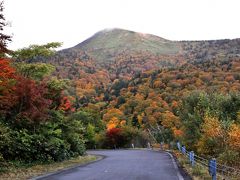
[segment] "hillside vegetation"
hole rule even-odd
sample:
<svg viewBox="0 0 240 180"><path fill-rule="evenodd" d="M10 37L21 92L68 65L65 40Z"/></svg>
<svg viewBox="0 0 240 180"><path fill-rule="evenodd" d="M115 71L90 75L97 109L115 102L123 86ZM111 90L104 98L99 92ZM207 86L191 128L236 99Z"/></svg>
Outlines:
<svg viewBox="0 0 240 180"><path fill-rule="evenodd" d="M176 54L179 50L178 44L164 39L153 35L146 34L130 31L119 29L113 29L109 30L104 30L97 33L93 36L85 41L68 50L70 51L77 51L80 49L87 52L91 56L98 61L102 62L103 61L107 61L114 60L115 56L125 51L128 52L149 52L156 55L165 54Z"/></svg>
<svg viewBox="0 0 240 180"><path fill-rule="evenodd" d="M178 140L186 144L187 148L207 157L216 157L218 161L233 166L240 167L240 150L240 39L228 40L198 41L170 41L156 36L117 29L101 31L85 41L71 48L59 51L54 54L53 48L59 47L60 43L52 43L41 46L31 46L17 51L11 54L12 58L1 58L0 63L0 96L1 103L0 108L0 163L7 167L9 163L18 161L26 163L59 161L84 154L86 148L109 148L130 147L132 143L137 147L146 147L147 143L164 142L169 144Z"/></svg>

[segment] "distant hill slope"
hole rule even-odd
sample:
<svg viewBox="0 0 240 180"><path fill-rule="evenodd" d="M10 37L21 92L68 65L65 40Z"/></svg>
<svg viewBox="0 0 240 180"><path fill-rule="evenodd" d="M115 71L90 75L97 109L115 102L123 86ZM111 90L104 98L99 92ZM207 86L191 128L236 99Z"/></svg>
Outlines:
<svg viewBox="0 0 240 180"><path fill-rule="evenodd" d="M240 39L227 40L229 39L221 40L195 41L171 41L154 35L146 34L120 29L107 29L99 32L76 46L56 52L56 55L47 60L43 60L51 63L57 67L57 74L61 77L73 79L78 79L83 72L91 74L102 70L107 71L110 75L112 80L116 78L126 77L130 78L134 75L147 70L152 70L162 68L176 68L185 65L194 65L202 68L207 63L216 64L227 62L240 57Z"/></svg>
<svg viewBox="0 0 240 180"><path fill-rule="evenodd" d="M116 55L123 52L149 52L155 55L164 55L175 54L179 52L180 48L178 43L161 38L157 36L129 31L121 29L110 29L108 30L104 30L97 33L88 39L72 48L67 51L73 51L82 50L87 52L91 56L98 61L109 61L113 60Z"/></svg>

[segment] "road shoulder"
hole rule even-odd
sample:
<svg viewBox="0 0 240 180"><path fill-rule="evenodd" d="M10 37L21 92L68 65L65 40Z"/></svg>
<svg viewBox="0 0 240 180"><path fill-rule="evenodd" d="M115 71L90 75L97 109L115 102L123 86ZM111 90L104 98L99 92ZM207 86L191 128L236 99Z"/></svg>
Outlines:
<svg viewBox="0 0 240 180"><path fill-rule="evenodd" d="M48 173L38 176L30 178L30 180L38 180L46 178L52 176L62 173L66 172L70 170L74 170L76 168L83 167L96 162L101 160L105 158L105 156L99 155L95 155L89 154L92 156L96 156L96 159L88 162L84 163L77 164L66 168L60 169L56 171Z"/></svg>

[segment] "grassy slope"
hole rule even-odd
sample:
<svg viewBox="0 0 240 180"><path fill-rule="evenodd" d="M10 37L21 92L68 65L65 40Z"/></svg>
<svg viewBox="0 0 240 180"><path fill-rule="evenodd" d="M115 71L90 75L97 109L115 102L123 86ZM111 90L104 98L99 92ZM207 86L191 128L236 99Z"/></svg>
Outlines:
<svg viewBox="0 0 240 180"><path fill-rule="evenodd" d="M80 49L87 51L93 57L100 61L104 61L107 59L111 60L114 58L108 58L114 56L119 53L125 51L148 51L154 54L174 54L178 53L180 49L177 42L169 41L162 38L152 35L139 33L125 30L118 29L114 29L107 31L107 30L99 32L90 38L74 47L75 50Z"/></svg>

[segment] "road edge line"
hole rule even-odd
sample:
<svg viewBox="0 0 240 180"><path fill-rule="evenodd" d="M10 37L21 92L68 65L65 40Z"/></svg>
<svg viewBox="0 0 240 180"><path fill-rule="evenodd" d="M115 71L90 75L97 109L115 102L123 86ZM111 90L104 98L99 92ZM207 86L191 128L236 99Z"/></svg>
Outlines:
<svg viewBox="0 0 240 180"><path fill-rule="evenodd" d="M182 176L176 163L174 159L172 154L166 151L165 151L171 158L173 164L176 171L177 171L177 175L179 180L184 180L183 176Z"/></svg>

